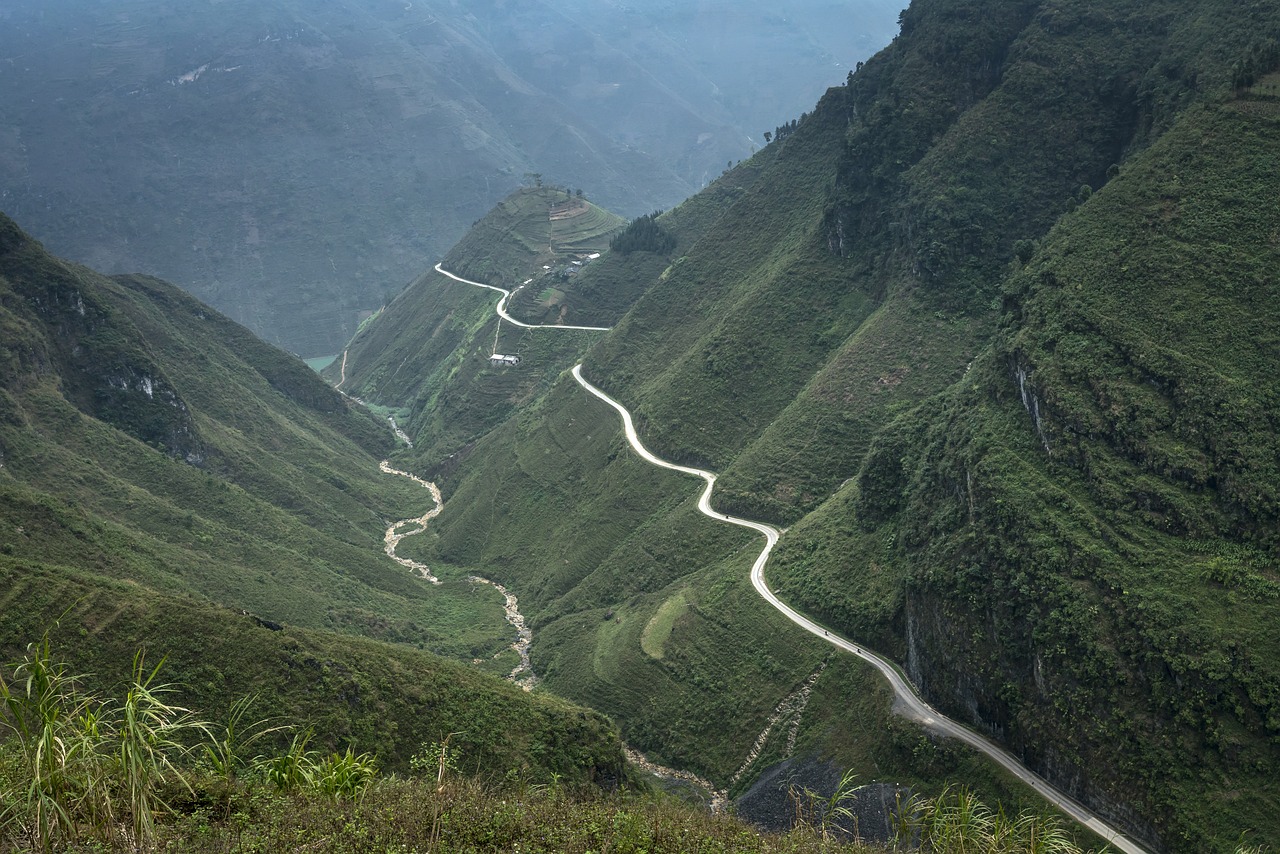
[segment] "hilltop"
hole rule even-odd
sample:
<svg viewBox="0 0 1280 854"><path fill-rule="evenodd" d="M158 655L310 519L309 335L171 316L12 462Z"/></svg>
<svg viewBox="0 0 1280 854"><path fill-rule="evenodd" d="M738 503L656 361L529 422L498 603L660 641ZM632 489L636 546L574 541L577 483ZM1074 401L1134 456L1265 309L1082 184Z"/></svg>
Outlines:
<svg viewBox="0 0 1280 854"><path fill-rule="evenodd" d="M326 369L325 376L351 393L399 412L418 446L417 460L430 462L426 471L434 472L441 460L467 447L521 404L543 392L563 368L569 367L599 333L541 334L500 321L492 309L500 295L494 291L471 287L431 269L419 277L364 326L345 349L345 374L340 360ZM575 278L588 275L626 221L567 190L548 186L519 189L489 211L444 258L441 267L454 274L514 291L509 309L523 322L596 326L594 315L563 301ZM517 369L489 364L493 353L518 355L522 361Z"/></svg>

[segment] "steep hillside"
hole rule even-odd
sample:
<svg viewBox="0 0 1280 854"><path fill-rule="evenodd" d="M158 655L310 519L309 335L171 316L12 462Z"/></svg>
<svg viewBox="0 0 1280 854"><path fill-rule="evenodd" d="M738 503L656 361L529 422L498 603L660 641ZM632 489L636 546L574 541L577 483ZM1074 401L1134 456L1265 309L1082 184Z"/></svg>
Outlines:
<svg viewBox="0 0 1280 854"><path fill-rule="evenodd" d="M599 333L575 331L548 334L500 320L493 309L502 294L465 284L435 270L423 274L359 330L340 358L324 372L331 381L360 398L396 411L419 447L417 457L432 469L499 423L514 409L542 393L559 372L572 364ZM566 280L586 271L624 224L620 218L565 190L545 187L517 190L480 220L441 262L443 270L512 291L511 315L534 323L594 325L594 319L565 305L556 310ZM496 353L519 356L519 365L492 365L489 358Z"/></svg>
<svg viewBox="0 0 1280 854"><path fill-rule="evenodd" d="M0 312L4 333L0 364L0 556L7 561L34 561L129 581L176 595L192 595L278 622L399 641L467 659L501 652L509 641L499 593L477 589L463 577L446 575L442 586L427 585L383 555L383 532L391 520L421 515L431 499L417 484L379 472L378 458L395 444L389 429L324 384L300 362L253 337L250 333L170 285L151 279L109 279L54 259L5 218L0 243Z"/></svg>
<svg viewBox="0 0 1280 854"><path fill-rule="evenodd" d="M689 202L704 215L685 238L669 219L675 250L608 254L564 295L589 305L591 275L633 281L620 322L587 353L585 375L633 409L646 443L664 458L721 471L717 508L788 525L772 574L796 602L901 661L932 701L1010 746L1048 778L1159 851L1226 850L1242 830L1277 839L1271 715L1275 638L1268 630L1275 555L1273 380L1274 212L1272 97L1265 81L1246 94L1233 90L1273 68L1280 13L1264 4L919 0L905 13L899 38L747 165L740 188ZM535 662L552 688L611 713L634 744L742 790L759 768L735 776L753 736L815 668L822 647L779 622L746 583L751 537L695 516L690 482L646 467L623 446L613 414L564 377L441 470L447 509L415 549L445 563L482 567L520 593L536 623ZM888 710L871 704L798 726L798 748L897 776L910 761L887 761L875 733ZM1227 605L1247 598L1240 627L1219 632ZM822 673L813 692L847 690Z"/></svg>
<svg viewBox="0 0 1280 854"><path fill-rule="evenodd" d="M548 780L556 775L580 783L610 785L623 777L624 761L615 726L599 715L548 694L533 695L460 662L446 660L403 643L388 643L341 634L264 623L227 608L156 593L133 583L116 582L76 570L21 561L0 561L1 600L8 614L0 639L6 662L18 657L23 645L49 630L53 651L86 678L86 687L107 694L128 680L133 654L141 648L154 665L164 659L163 679L176 685L177 696L216 723L225 719L232 702L256 695L255 713L298 728L313 727L321 748L373 753L385 769L407 770L409 757L448 736L467 772L497 778L509 773L531 780Z"/></svg>
<svg viewBox="0 0 1280 854"><path fill-rule="evenodd" d="M778 578L799 603L860 634L885 626L884 605L860 591L869 566L891 577L903 629L885 637L920 684L953 712L997 733L1039 766L1079 780L1081 793L1141 791L1136 808L1160 824L1170 849L1219 850L1243 828L1277 838L1280 709L1279 636L1276 631L1280 442L1275 408L1280 347L1277 212L1280 100L1263 112L1245 110L1257 101L1196 109L1048 236L1042 248L1006 282L1003 329L958 387L897 422L879 438L855 486L800 526L779 556Z"/></svg>

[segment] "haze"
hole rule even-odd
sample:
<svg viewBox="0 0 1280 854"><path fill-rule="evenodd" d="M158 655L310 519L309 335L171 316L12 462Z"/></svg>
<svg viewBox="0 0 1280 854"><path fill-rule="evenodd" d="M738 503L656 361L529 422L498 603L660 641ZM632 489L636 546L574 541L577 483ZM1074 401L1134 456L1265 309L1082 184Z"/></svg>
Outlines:
<svg viewBox="0 0 1280 854"><path fill-rule="evenodd" d="M763 143L763 133L811 108L820 94L893 37L901 0L680 2L368 0L205 0L183 4L155 0L10 0L0 12L0 206L54 251L108 272L147 272L174 281L279 345L306 356L335 352L365 315L430 265L488 208L535 172L627 217L677 203Z"/></svg>

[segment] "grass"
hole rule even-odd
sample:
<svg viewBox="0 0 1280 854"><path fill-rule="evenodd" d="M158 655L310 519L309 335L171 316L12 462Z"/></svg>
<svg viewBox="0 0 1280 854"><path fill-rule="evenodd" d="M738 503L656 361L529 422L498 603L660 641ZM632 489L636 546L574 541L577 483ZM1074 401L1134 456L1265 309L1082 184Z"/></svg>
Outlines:
<svg viewBox="0 0 1280 854"><path fill-rule="evenodd" d="M549 695L532 695L467 663L444 659L412 647L335 633L287 627L277 632L236 611L153 593L132 585L95 582L50 569L34 573L32 589L18 588L26 609L6 622L0 648L17 658L22 638L36 635L74 603L50 635L53 649L66 659L71 673L89 674L79 681L86 692L111 697L120 683L130 680L130 659L144 640L149 661L165 660L165 678L176 687L175 704L202 710L209 721L229 720L235 699L257 695L253 715L314 731L313 749L376 753L388 770L404 769L421 743L435 741L456 730L454 745L467 753L467 772L504 774L510 767L541 781L556 773L569 781L619 773L622 758L615 729L602 716Z"/></svg>
<svg viewBox="0 0 1280 854"><path fill-rule="evenodd" d="M261 694L263 711L315 728L317 747L379 753L391 767L402 767L419 742L459 729L475 770L498 765L577 779L598 764L586 756L602 747L600 769L621 767L616 736L603 719L549 698L534 698L479 671L500 669L510 640L499 594L453 575L438 587L424 583L382 556L382 534L391 520L421 515L431 500L418 485L377 471L378 460L395 445L385 424L331 390L301 362L267 345L171 286L141 277L107 279L53 259L6 221L0 221L0 324L5 329L0 398L0 598L7 617L0 628L0 651L11 655L61 617L55 640L96 693L130 679L148 691L155 685L127 666L144 639L149 663L167 657L167 672L181 692L163 703L223 713L240 692ZM151 427L152 399L167 396L160 431ZM121 706L145 718L140 693ZM129 743L128 763L147 745ZM40 353L39 365L14 353ZM466 661L445 663L431 652Z"/></svg>
<svg viewBox="0 0 1280 854"><path fill-rule="evenodd" d="M663 659L665 646L674 629L676 620L680 618L690 604L683 590L666 599L649 620L645 627L640 639L641 650L654 659Z"/></svg>
<svg viewBox="0 0 1280 854"><path fill-rule="evenodd" d="M672 254L607 255L575 277L562 305L607 311L618 324L586 353L586 375L632 407L645 442L663 457L722 471L718 508L789 525L770 575L796 603L898 659L934 702L1010 744L1027 761L1170 850L1195 850L1195 828L1213 827L1213 848L1228 850L1231 827L1270 829L1274 678L1250 653L1275 646L1265 613L1273 579L1265 556L1275 551L1271 388L1273 217L1261 199L1274 191L1269 118L1235 119L1245 98L1203 113L1184 111L1194 99L1223 97L1230 62L1276 22L1270 10L1246 26L1222 9L1067 3L1049 19L1030 4L937 2L908 9L902 36L841 89L832 90L792 134L660 222L677 240ZM724 782L773 710L814 667L819 650L770 623L745 583L751 539L694 517L690 485L638 466L603 415L547 373L537 391L490 423L474 410L494 403L470 385L440 382L422 417L484 424L435 460L449 501L422 553L498 578L518 593L536 627L535 666L552 687L609 712L641 749ZM888 713L814 702L846 724L799 733L807 751L844 750L855 761L905 776L924 765L929 786L954 773L996 790L1008 784L914 736L881 730ZM684 590L692 602L653 658L663 605ZM1023 403L1018 371L1042 414L1041 436ZM780 760L785 747L771 742L762 763Z"/></svg>
<svg viewBox="0 0 1280 854"><path fill-rule="evenodd" d="M640 464L620 440L616 419L563 378L563 369L585 354L588 376L634 408L644 440L662 456L724 471L723 508L790 524L770 574L799 605L896 657L933 702L1000 738L1028 762L1168 850L1230 850L1242 829L1275 837L1277 732L1274 620L1275 486L1275 122L1242 99L1185 109L1195 99L1223 97L1229 64L1278 21L1263 3L1242 18L1224 4L1031 3L931 0L904 13L902 37L757 160L723 176L711 194L663 216L674 252L602 258L563 288L570 316L594 308L620 320L609 336L498 329L491 294L427 274L353 341L353 388L381 405L408 408L418 470L443 482L447 510L406 548L452 579L473 568L515 590L535 629L534 666L551 688L614 716L628 739L660 760L726 782L774 709L824 660L826 650L758 601L746 579L756 539L697 515L690 481ZM367 594L370 613L413 594L405 578L368 569L349 575L337 564L371 534L376 497L341 498L302 460L283 416L246 430L214 416L233 407L210 394L210 415L189 422L221 449L239 490L266 494L346 533L352 542L318 541L245 500L228 519L283 530L280 566L302 554L349 603ZM832 665L819 681L797 735L798 750L941 792L947 779L965 779L990 797L1011 785L981 763L894 721L867 669ZM533 197L520 196L449 257L471 278L520 283L541 268L542 232L501 225L539 221ZM5 534L19 551L29 529L66 565L78 531L91 544L132 533L79 523L70 506L15 490L22 523ZM145 443L182 437L183 420L136 397L109 397L100 413ZM32 393L3 403L7 436L60 460L19 429L30 411L70 434L81 410ZM124 518L149 534L134 560L159 580L178 519L156 503ZM272 362L256 392L304 395L322 412L327 400ZM64 469L81 492L128 504L129 490L89 475L68 456ZM267 577L213 575L237 601L271 601ZM314 490L292 488L293 469L256 473L257 442L313 478ZM680 594L692 601L653 655L664 606ZM222 559L241 548L230 522L204 530ZM360 522L341 528L321 496L364 508ZM492 370L486 359L494 347L525 357L518 369ZM136 351L105 334L90 341L102 353ZM783 759L785 739L766 743L761 766ZM298 574L278 597L306 595Z"/></svg>
<svg viewBox="0 0 1280 854"><path fill-rule="evenodd" d="M160 666L147 671L138 652L121 700L88 693L64 665L54 662L46 636L0 679L1 722L11 737L0 741L0 843L59 851L84 843L98 850L226 850L275 850L287 844L347 850L375 845L387 849L589 851L602 849L664 851L871 851L872 847L846 843L853 813L842 803L855 792L852 771L826 800L811 792L795 793L798 826L787 834L763 834L731 817L711 815L666 798L623 789L611 795L554 776L549 784L536 783L515 767L498 779L460 773L468 758L451 734L422 746L409 762L410 778L381 778L376 756L347 749L325 753L312 749L311 731L266 721L244 722L251 700L233 701L225 727L216 728L163 698L173 689L155 682ZM899 838L921 840L935 851L1080 851L1052 818L991 810L962 788L930 800L916 796L896 810ZM292 731L292 738L271 748L269 736Z"/></svg>
<svg viewBox="0 0 1280 854"><path fill-rule="evenodd" d="M1277 223L1271 213L1276 123L1227 106L1198 108L1049 236L1039 254L1007 284L1005 332L960 385L881 436L858 480L796 529L779 553L779 578L794 600L864 638L891 622L900 601L918 655L981 671L1023 647L1022 677L966 695L943 692L942 707L957 712L976 701L1012 744L1074 744L1052 760L1096 767L1090 752L1103 749L1114 757L1097 776L1115 778L1112 788L1142 791L1170 849L1227 850L1243 829L1264 839L1275 835L1270 785L1277 761L1270 649L1280 642L1269 619L1273 594L1267 574L1275 544L1268 525L1276 424L1256 404L1273 396L1274 375L1257 344L1275 338L1269 273ZM982 620L964 616L957 602L989 609ZM1242 668L1224 664L1238 653L1258 662ZM1231 481L1210 487L1209 472L1229 472ZM1046 686L1034 674L1060 673Z"/></svg>
<svg viewBox="0 0 1280 854"><path fill-rule="evenodd" d="M528 277L539 273L541 264L561 262L569 254L599 252L607 248L609 238L625 225L625 221L589 202L585 202L585 211L571 218L552 221L549 217L551 207L565 200L565 191L549 188L523 188L511 194L474 225L445 258L445 268L462 276L511 289Z"/></svg>

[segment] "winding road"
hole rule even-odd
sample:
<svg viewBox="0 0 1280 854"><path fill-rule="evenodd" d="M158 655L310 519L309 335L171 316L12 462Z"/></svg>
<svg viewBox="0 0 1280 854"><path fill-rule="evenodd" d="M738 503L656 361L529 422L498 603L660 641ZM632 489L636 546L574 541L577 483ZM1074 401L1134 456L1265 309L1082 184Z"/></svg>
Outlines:
<svg viewBox="0 0 1280 854"><path fill-rule="evenodd" d="M1095 815L1071 796L1059 790L1027 768L1009 752L985 737L934 710L916 691L896 664L834 633L790 607L771 590L765 580L764 569L770 555L780 536L780 531L771 525L721 513L712 508L710 501L717 477L715 473L668 462L651 453L640 441L630 413L623 405L585 379L579 363L572 370L573 377L585 390L616 410L621 417L627 441L636 454L652 465L701 478L706 484L698 500L698 510L710 518L756 531L765 537L765 545L753 564L750 575L753 586L759 595L796 625L828 643L867 662L877 669L889 683L894 695L893 711L934 733L959 740L987 756L1030 787L1048 802L1124 854L1152 854L1147 850ZM610 331L609 327L527 324L512 317L505 311L511 292L506 289L466 279L449 272L438 262L434 268L438 273L461 283L494 291L503 295L495 307L499 317L521 328L596 331Z"/></svg>
<svg viewBox="0 0 1280 854"><path fill-rule="evenodd" d="M701 478L706 484L699 498L698 509L709 518L758 531L765 537L765 545L751 568L751 582L760 596L795 624L821 639L871 664L889 681L894 694L894 711L935 733L962 741L991 758L1064 813L1096 834L1114 848L1126 854L1145 854L1149 852L1097 817L1077 801L1025 767L1011 754L988 739L936 711L918 694L896 665L881 656L832 633L821 625L796 611L780 599L767 585L764 575L765 565L780 536L779 530L770 525L725 514L712 509L710 500L717 477L715 473L668 462L651 453L640 441L630 413L624 406L584 378L581 363L572 369L572 375L584 389L616 410L621 417L627 441L635 453L650 464Z"/></svg>
<svg viewBox="0 0 1280 854"><path fill-rule="evenodd" d="M509 290L495 286L462 278L444 269L440 262L433 268L439 273L458 282L495 291L504 295L495 308L499 317L518 327L529 329L550 329L592 331L610 331L611 327L581 326L553 324L531 324L520 321L507 313L506 306L512 294Z"/></svg>

